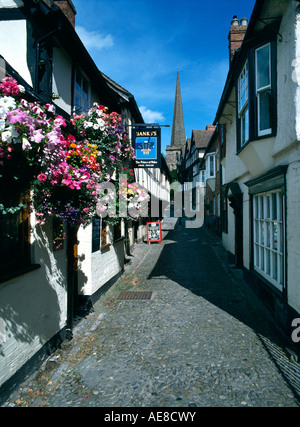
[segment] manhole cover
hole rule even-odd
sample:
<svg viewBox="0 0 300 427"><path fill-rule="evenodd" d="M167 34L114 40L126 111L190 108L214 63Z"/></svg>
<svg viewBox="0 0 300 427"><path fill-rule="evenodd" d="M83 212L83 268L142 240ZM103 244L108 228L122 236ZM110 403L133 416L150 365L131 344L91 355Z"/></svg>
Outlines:
<svg viewBox="0 0 300 427"><path fill-rule="evenodd" d="M150 300L152 296L152 292L144 291L122 291L119 295L117 299L120 300Z"/></svg>

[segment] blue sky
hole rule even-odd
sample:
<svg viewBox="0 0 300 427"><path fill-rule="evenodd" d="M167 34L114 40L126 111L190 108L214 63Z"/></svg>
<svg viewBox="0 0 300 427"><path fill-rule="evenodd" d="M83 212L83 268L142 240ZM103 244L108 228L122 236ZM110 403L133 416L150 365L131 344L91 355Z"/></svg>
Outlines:
<svg viewBox="0 0 300 427"><path fill-rule="evenodd" d="M228 34L233 14L240 19L245 18L250 19L256 0L179 0L72 0L77 10L76 21L76 30L99 69L133 94L146 123L157 123L171 127L162 129L162 152L170 143L174 105L177 69L179 69L186 137L190 138L193 129L205 129L206 125L213 122L224 86L229 67Z"/></svg>

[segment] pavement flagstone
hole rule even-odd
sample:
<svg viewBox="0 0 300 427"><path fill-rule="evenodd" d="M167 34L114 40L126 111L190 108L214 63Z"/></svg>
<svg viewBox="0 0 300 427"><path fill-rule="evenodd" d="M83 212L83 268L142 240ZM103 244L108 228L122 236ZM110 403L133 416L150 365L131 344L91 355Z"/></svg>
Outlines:
<svg viewBox="0 0 300 427"><path fill-rule="evenodd" d="M268 407L298 407L300 403L300 365L292 360L281 338L266 322L248 296L240 280L231 272L226 263L226 256L218 239L205 229L189 229L182 225L175 225L170 218L163 225L163 242L149 245L144 242L136 245L121 277L94 305L94 311L79 322L74 330L74 339L65 342L38 370L19 386L2 406L33 407L218 407L226 406L243 407L251 406ZM151 292L151 299L126 300L118 298L122 291L141 292Z"/></svg>

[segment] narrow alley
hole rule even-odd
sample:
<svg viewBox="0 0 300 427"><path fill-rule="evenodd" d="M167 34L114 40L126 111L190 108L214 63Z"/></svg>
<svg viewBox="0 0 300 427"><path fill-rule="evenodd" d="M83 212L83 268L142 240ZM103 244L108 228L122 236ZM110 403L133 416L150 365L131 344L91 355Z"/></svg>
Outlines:
<svg viewBox="0 0 300 427"><path fill-rule="evenodd" d="M65 342L40 368L19 387L2 406L29 407L164 407L259 407L299 407L300 389L300 367L290 356L278 335L270 329L248 297L242 286L226 265L226 256L218 240L204 228L190 229L178 224L173 228L170 218L163 226L163 242L156 244L139 243L136 247L125 268L125 272L114 286L94 304L94 311L76 325L73 340ZM143 299L126 299L126 295L141 296ZM144 294L129 294L122 291L140 292Z"/></svg>

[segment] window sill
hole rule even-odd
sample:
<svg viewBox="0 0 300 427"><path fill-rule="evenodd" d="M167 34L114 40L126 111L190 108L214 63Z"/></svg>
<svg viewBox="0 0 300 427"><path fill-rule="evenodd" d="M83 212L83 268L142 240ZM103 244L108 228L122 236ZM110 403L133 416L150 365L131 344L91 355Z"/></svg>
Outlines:
<svg viewBox="0 0 300 427"><path fill-rule="evenodd" d="M256 277L264 287L268 288L280 297L282 297L284 289L284 286L280 285L276 286L259 272L259 271L255 269L255 267L251 269L251 271L254 277Z"/></svg>
<svg viewBox="0 0 300 427"><path fill-rule="evenodd" d="M247 142L237 149L236 154L237 155L239 155L241 151L251 143L257 141L263 140L277 136L275 132L272 132L272 133L260 136L258 136L254 138L248 140Z"/></svg>
<svg viewBox="0 0 300 427"><path fill-rule="evenodd" d="M31 264L20 268L10 273L0 275L0 283L3 283L10 280L15 278L26 274L32 271L34 271L40 268L42 266L39 264Z"/></svg>

